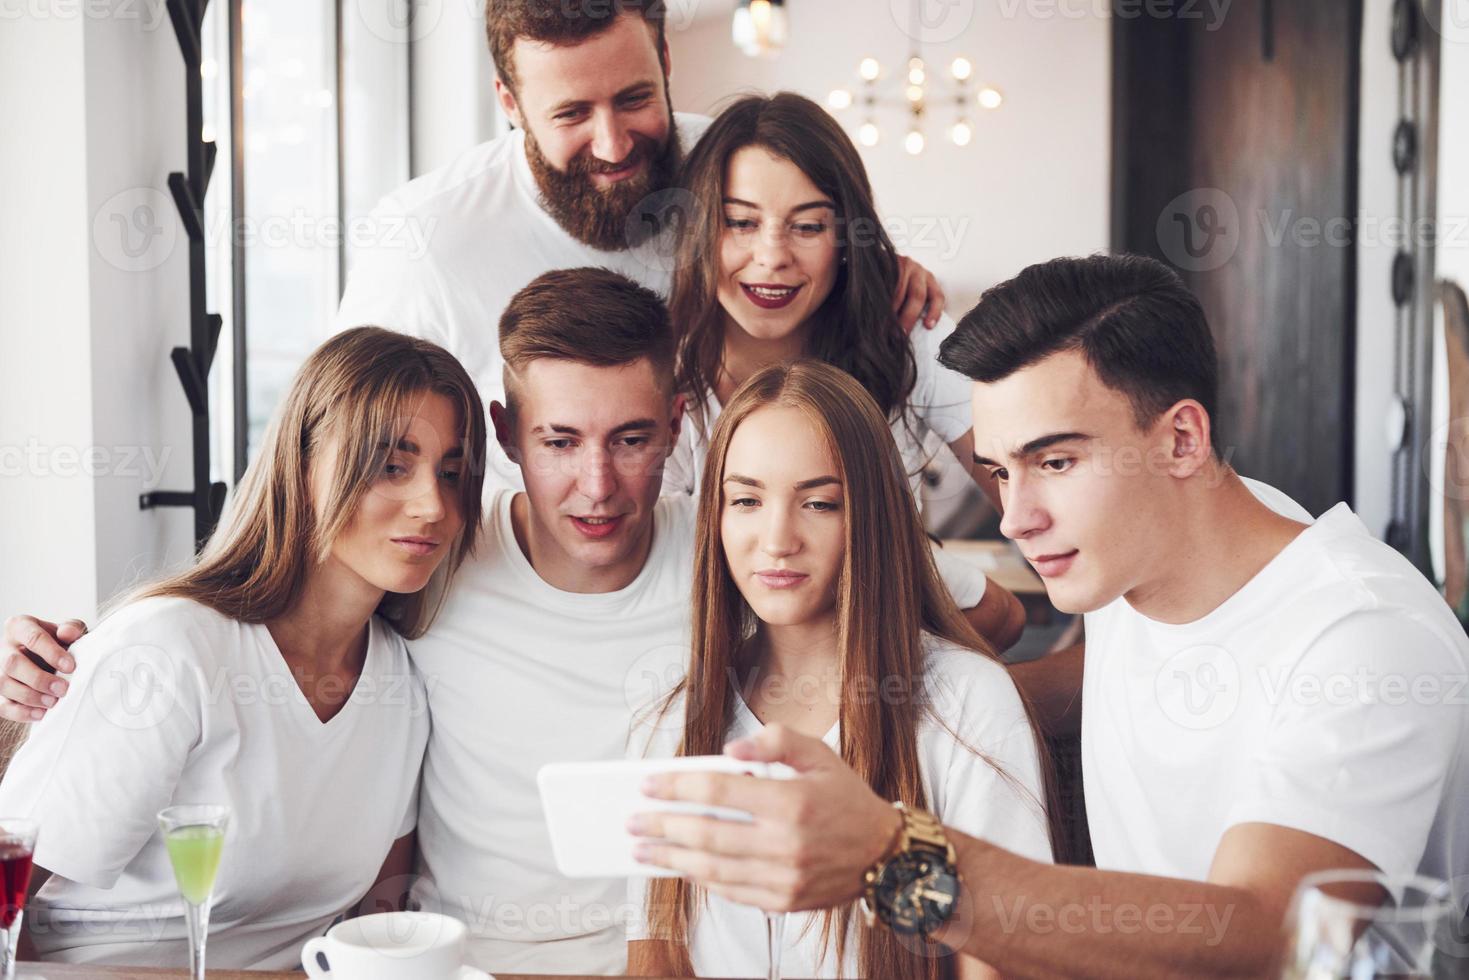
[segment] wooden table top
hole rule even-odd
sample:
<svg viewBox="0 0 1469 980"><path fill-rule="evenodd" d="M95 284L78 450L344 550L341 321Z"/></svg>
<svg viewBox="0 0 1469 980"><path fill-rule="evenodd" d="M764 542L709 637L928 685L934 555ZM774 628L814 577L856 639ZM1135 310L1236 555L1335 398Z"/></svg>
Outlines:
<svg viewBox="0 0 1469 980"><path fill-rule="evenodd" d="M161 969L137 967L83 965L52 963L22 962L17 964L17 977L22 980L81 980L85 978L102 978L106 980L189 980L188 969ZM301 972L245 971L217 970L207 969L208 980L303 980L305 974ZM496 980L606 980L602 978L513 974L494 974Z"/></svg>
<svg viewBox="0 0 1469 980"><path fill-rule="evenodd" d="M1009 540L944 539L941 544L944 550L981 568L989 578L1015 595L1023 604L1027 612L1028 621L1033 625L1043 625L1049 622L1053 610L1048 600L1043 581Z"/></svg>

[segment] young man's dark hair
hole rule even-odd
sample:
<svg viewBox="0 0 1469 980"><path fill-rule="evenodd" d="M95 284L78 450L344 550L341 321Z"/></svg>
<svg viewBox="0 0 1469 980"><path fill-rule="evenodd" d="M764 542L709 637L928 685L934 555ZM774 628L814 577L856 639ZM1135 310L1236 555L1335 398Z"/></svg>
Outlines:
<svg viewBox="0 0 1469 980"><path fill-rule="evenodd" d="M578 361L599 366L617 366L647 357L658 380L671 396L673 388L674 342L667 307L656 293L608 269L588 267L550 271L537 277L514 296L499 320L500 347L506 370L507 407L514 407L515 379L529 362L541 358Z"/></svg>
<svg viewBox="0 0 1469 980"><path fill-rule="evenodd" d="M1029 266L1012 279L988 289L940 348L940 363L985 384L998 381L1055 353L1079 350L1103 383L1127 396L1139 428L1147 428L1166 410L1184 398L1198 400L1214 423L1217 403L1217 356L1202 307L1177 274L1159 261L1136 255L1097 255L1083 258L1061 258ZM1217 428L1211 424L1211 443L1216 454L1220 451Z"/></svg>
<svg viewBox="0 0 1469 980"><path fill-rule="evenodd" d="M514 92L517 87L512 51L516 38L556 45L576 44L607 29L624 13L642 17L656 33L654 39L662 63L665 43L666 0L485 0L486 33L493 62L500 79Z"/></svg>

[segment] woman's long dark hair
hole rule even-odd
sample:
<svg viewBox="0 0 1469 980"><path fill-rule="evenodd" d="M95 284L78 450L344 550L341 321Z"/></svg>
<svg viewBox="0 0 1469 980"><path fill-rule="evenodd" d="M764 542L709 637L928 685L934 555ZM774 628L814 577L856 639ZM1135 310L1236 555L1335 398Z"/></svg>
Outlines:
<svg viewBox="0 0 1469 980"><path fill-rule="evenodd" d="M916 382L916 367L911 345L890 307L898 280L898 256L877 215L871 187L857 150L839 124L813 101L789 92L740 98L720 113L685 160L678 183L692 196L691 211L680 224L669 308L679 343L678 387L691 398L693 407L701 410L718 377L723 360L725 318L717 297L724 222L724 183L729 160L740 149L756 145L794 164L835 204L841 264L831 292L815 315L804 356L836 366L857 380L876 403L882 415L891 422L905 406Z"/></svg>

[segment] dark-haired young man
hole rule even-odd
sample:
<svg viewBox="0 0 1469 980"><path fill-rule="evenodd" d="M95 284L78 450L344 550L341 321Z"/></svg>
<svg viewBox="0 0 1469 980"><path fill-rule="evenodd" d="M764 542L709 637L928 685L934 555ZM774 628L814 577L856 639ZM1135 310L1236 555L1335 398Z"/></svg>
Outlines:
<svg viewBox="0 0 1469 980"><path fill-rule="evenodd" d="M513 294L541 273L553 269L596 266L614 270L667 296L673 253L665 219L681 208L671 182L684 146L692 146L710 122L706 117L673 113L669 85L671 69L664 0L485 0L485 20L499 106L516 129L469 150L450 163L389 194L373 212L384 239L360 255L345 290L337 320L339 328L375 324L430 339L456 354L477 383L485 405L501 397L501 367L494 327ZM894 308L905 327L913 326L926 306L929 327L937 323L944 301L937 283L924 269L905 259ZM519 483L519 472L493 449L486 491ZM404 246L408 236L387 232L409 225L423 252Z"/></svg>
<svg viewBox="0 0 1469 980"><path fill-rule="evenodd" d="M1086 615L1082 726L1085 794L1098 868L1042 867L990 844L898 815L820 744L780 731L732 750L744 757L791 763L805 775L786 784L677 776L662 782L655 795L738 807L756 813L758 830L710 830L700 818L648 818L640 831L688 847L648 846L646 859L686 872L718 893L778 909L832 906L865 895L885 927L918 932L979 957L1006 975L1127 978L1263 976L1272 968L1289 899L1304 874L1325 869L1369 869L1452 880L1462 912L1469 865L1469 713L1464 706L1469 640L1439 594L1403 557L1372 536L1344 503L1313 520L1281 493L1238 477L1218 451L1215 350L1200 306L1171 270L1143 257L1101 256L1039 264L987 292L942 348L942 362L973 377L976 459L998 478L1006 508L1002 526L1044 578L1055 606ZM1372 904L1385 896L1369 887L1356 897Z"/></svg>

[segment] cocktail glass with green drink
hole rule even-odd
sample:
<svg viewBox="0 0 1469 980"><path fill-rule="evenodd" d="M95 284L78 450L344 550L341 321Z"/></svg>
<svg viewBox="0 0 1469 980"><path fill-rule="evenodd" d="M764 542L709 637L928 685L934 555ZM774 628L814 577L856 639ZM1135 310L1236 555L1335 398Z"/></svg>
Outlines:
<svg viewBox="0 0 1469 980"><path fill-rule="evenodd" d="M181 894L184 899L189 936L191 977L202 980L205 974L205 952L213 887L223 850L224 838L230 814L229 807L218 805L185 805L166 808L158 814L159 824Z"/></svg>

